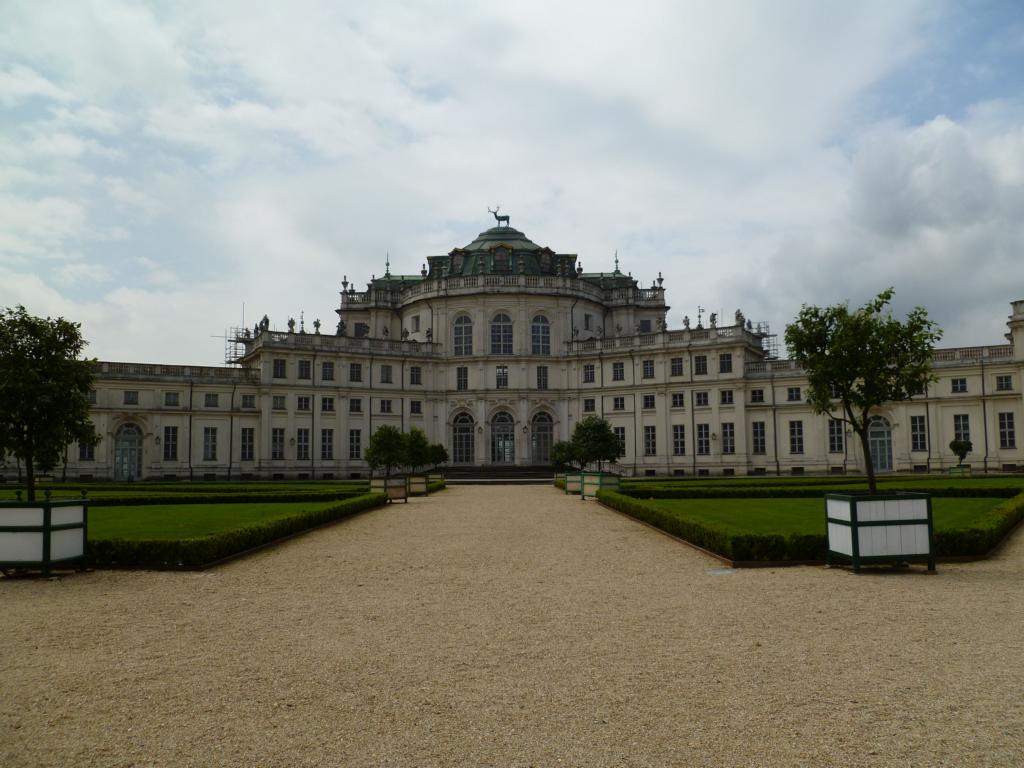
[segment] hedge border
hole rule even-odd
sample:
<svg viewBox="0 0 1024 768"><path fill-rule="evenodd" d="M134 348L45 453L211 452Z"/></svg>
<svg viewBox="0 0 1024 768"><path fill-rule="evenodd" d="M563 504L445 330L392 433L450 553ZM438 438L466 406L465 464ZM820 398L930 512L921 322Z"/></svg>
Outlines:
<svg viewBox="0 0 1024 768"><path fill-rule="evenodd" d="M597 493L598 501L604 506L626 515L682 541L734 567L752 567L825 564L826 534L736 534L718 530L695 522L680 519L647 500L640 500L619 492L602 490ZM1024 492L993 508L993 525L935 532L936 555L941 559L963 561L986 559L996 553L1024 517Z"/></svg>
<svg viewBox="0 0 1024 768"><path fill-rule="evenodd" d="M793 488L762 486L717 488L711 487L683 488L655 488L639 487L629 484L619 489L621 493L636 499L709 499L774 498L818 498L829 492L850 492L824 483L814 488ZM951 486L941 487L900 487L896 491L926 493L934 497L993 498L1012 498L1022 493L1020 487L999 487L967 488Z"/></svg>
<svg viewBox="0 0 1024 768"><path fill-rule="evenodd" d="M104 539L88 540L86 550L86 563L89 568L173 570L204 570L230 561L365 511L383 506L387 498L384 493L368 493L342 501L338 504L321 510L302 510L288 517L233 529L208 536L188 539L148 540Z"/></svg>

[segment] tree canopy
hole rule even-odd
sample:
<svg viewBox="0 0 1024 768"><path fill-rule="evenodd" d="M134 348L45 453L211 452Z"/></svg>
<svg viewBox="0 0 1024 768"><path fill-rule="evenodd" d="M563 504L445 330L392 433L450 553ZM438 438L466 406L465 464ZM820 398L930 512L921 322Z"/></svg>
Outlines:
<svg viewBox="0 0 1024 768"><path fill-rule="evenodd" d="M405 462L412 472L428 465L431 459L430 445L425 433L417 427L411 427L410 431L404 436L405 444Z"/></svg>
<svg viewBox="0 0 1024 768"><path fill-rule="evenodd" d="M383 468L386 476L390 476L394 468L406 465L407 461L406 440L404 434L398 429L389 425L382 425L371 436L364 454L365 459L372 470Z"/></svg>
<svg viewBox="0 0 1024 768"><path fill-rule="evenodd" d="M887 402L905 400L924 391L928 382L932 380L932 347L941 337L941 331L922 307L915 307L902 322L886 310L894 292L890 287L859 309L851 312L846 303L823 308L804 305L794 322L786 326L785 339L792 358L805 370L809 386L808 401L816 413L829 415L848 423L861 440L870 490L877 490L868 436L868 425L871 410Z"/></svg>
<svg viewBox="0 0 1024 768"><path fill-rule="evenodd" d="M568 449L562 447L564 443L557 444L558 450L553 445L553 462L565 464L577 464L582 468L592 463L597 463L600 472L603 462L614 463L621 454L621 446L611 426L605 419L595 416L590 416L576 423Z"/></svg>
<svg viewBox="0 0 1024 768"><path fill-rule="evenodd" d="M89 393L93 383L96 361L81 358L86 343L80 332L80 325L61 318L40 318L29 315L23 305L0 312L0 450L10 452L25 464L28 500L35 500L35 470L49 471L57 465L64 450L72 441L94 446L98 441L89 413Z"/></svg>

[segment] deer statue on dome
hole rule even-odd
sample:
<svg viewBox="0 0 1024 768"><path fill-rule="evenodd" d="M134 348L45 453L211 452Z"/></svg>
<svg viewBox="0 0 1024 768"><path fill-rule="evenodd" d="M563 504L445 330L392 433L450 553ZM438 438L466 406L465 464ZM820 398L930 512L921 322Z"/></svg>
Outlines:
<svg viewBox="0 0 1024 768"><path fill-rule="evenodd" d="M492 214L496 221L498 226L501 226L503 224L507 227L511 225L509 224L510 216L508 215L499 215L500 205L498 205L495 210L491 210L488 206L488 212Z"/></svg>

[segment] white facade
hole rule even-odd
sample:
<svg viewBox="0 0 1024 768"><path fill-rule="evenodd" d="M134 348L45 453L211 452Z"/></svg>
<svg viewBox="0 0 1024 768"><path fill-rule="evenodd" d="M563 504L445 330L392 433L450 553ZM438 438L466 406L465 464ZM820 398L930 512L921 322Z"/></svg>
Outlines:
<svg viewBox="0 0 1024 768"><path fill-rule="evenodd" d="M577 421L591 414L604 416L624 439L623 471L634 474L790 474L864 471L858 441L808 408L803 373L789 361L768 359L763 334L737 312L732 324L669 330L662 286L643 288L622 272L582 274L572 256L536 246L511 227L496 227L445 256L430 256L420 275L374 278L365 291L343 290L335 335L271 330L268 321L241 336L240 366L220 368L102 362L97 380L94 419L102 440L91 455L70 447L68 478L344 478L369 474L362 457L369 435L382 424L423 429L431 441L446 444L454 466L546 465L552 441L567 439ZM1024 300L1013 302L1006 345L935 350L935 381L924 396L878 409L874 435L879 471L936 471L957 463L947 444L960 433L975 444L967 461L976 472L1024 469L1024 451L1016 433L1024 416ZM12 480L17 468L8 456L1 473Z"/></svg>

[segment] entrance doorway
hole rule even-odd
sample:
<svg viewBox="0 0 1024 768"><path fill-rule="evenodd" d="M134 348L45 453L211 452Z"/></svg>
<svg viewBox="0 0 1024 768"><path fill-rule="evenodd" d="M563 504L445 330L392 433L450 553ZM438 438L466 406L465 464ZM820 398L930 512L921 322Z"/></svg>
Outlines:
<svg viewBox="0 0 1024 768"><path fill-rule="evenodd" d="M531 463L535 465L549 464L551 460L551 451L553 431L553 423L550 414L540 412L533 417L531 428Z"/></svg>
<svg viewBox="0 0 1024 768"><path fill-rule="evenodd" d="M511 414L503 411L495 414L491 422L491 462L495 464L513 464L515 460L514 429L514 420Z"/></svg>
<svg viewBox="0 0 1024 768"><path fill-rule="evenodd" d="M870 419L868 427L868 441L872 456L873 469L877 472L885 472L892 471L893 467L892 434L890 423L884 418L880 416L875 416Z"/></svg>
<svg viewBox="0 0 1024 768"><path fill-rule="evenodd" d="M120 481L139 480L142 475L142 433L139 427L133 424L125 424L116 432L114 440L114 479Z"/></svg>
<svg viewBox="0 0 1024 768"><path fill-rule="evenodd" d="M474 460L474 422L472 416L463 412L454 418L452 430L452 464L472 464Z"/></svg>

